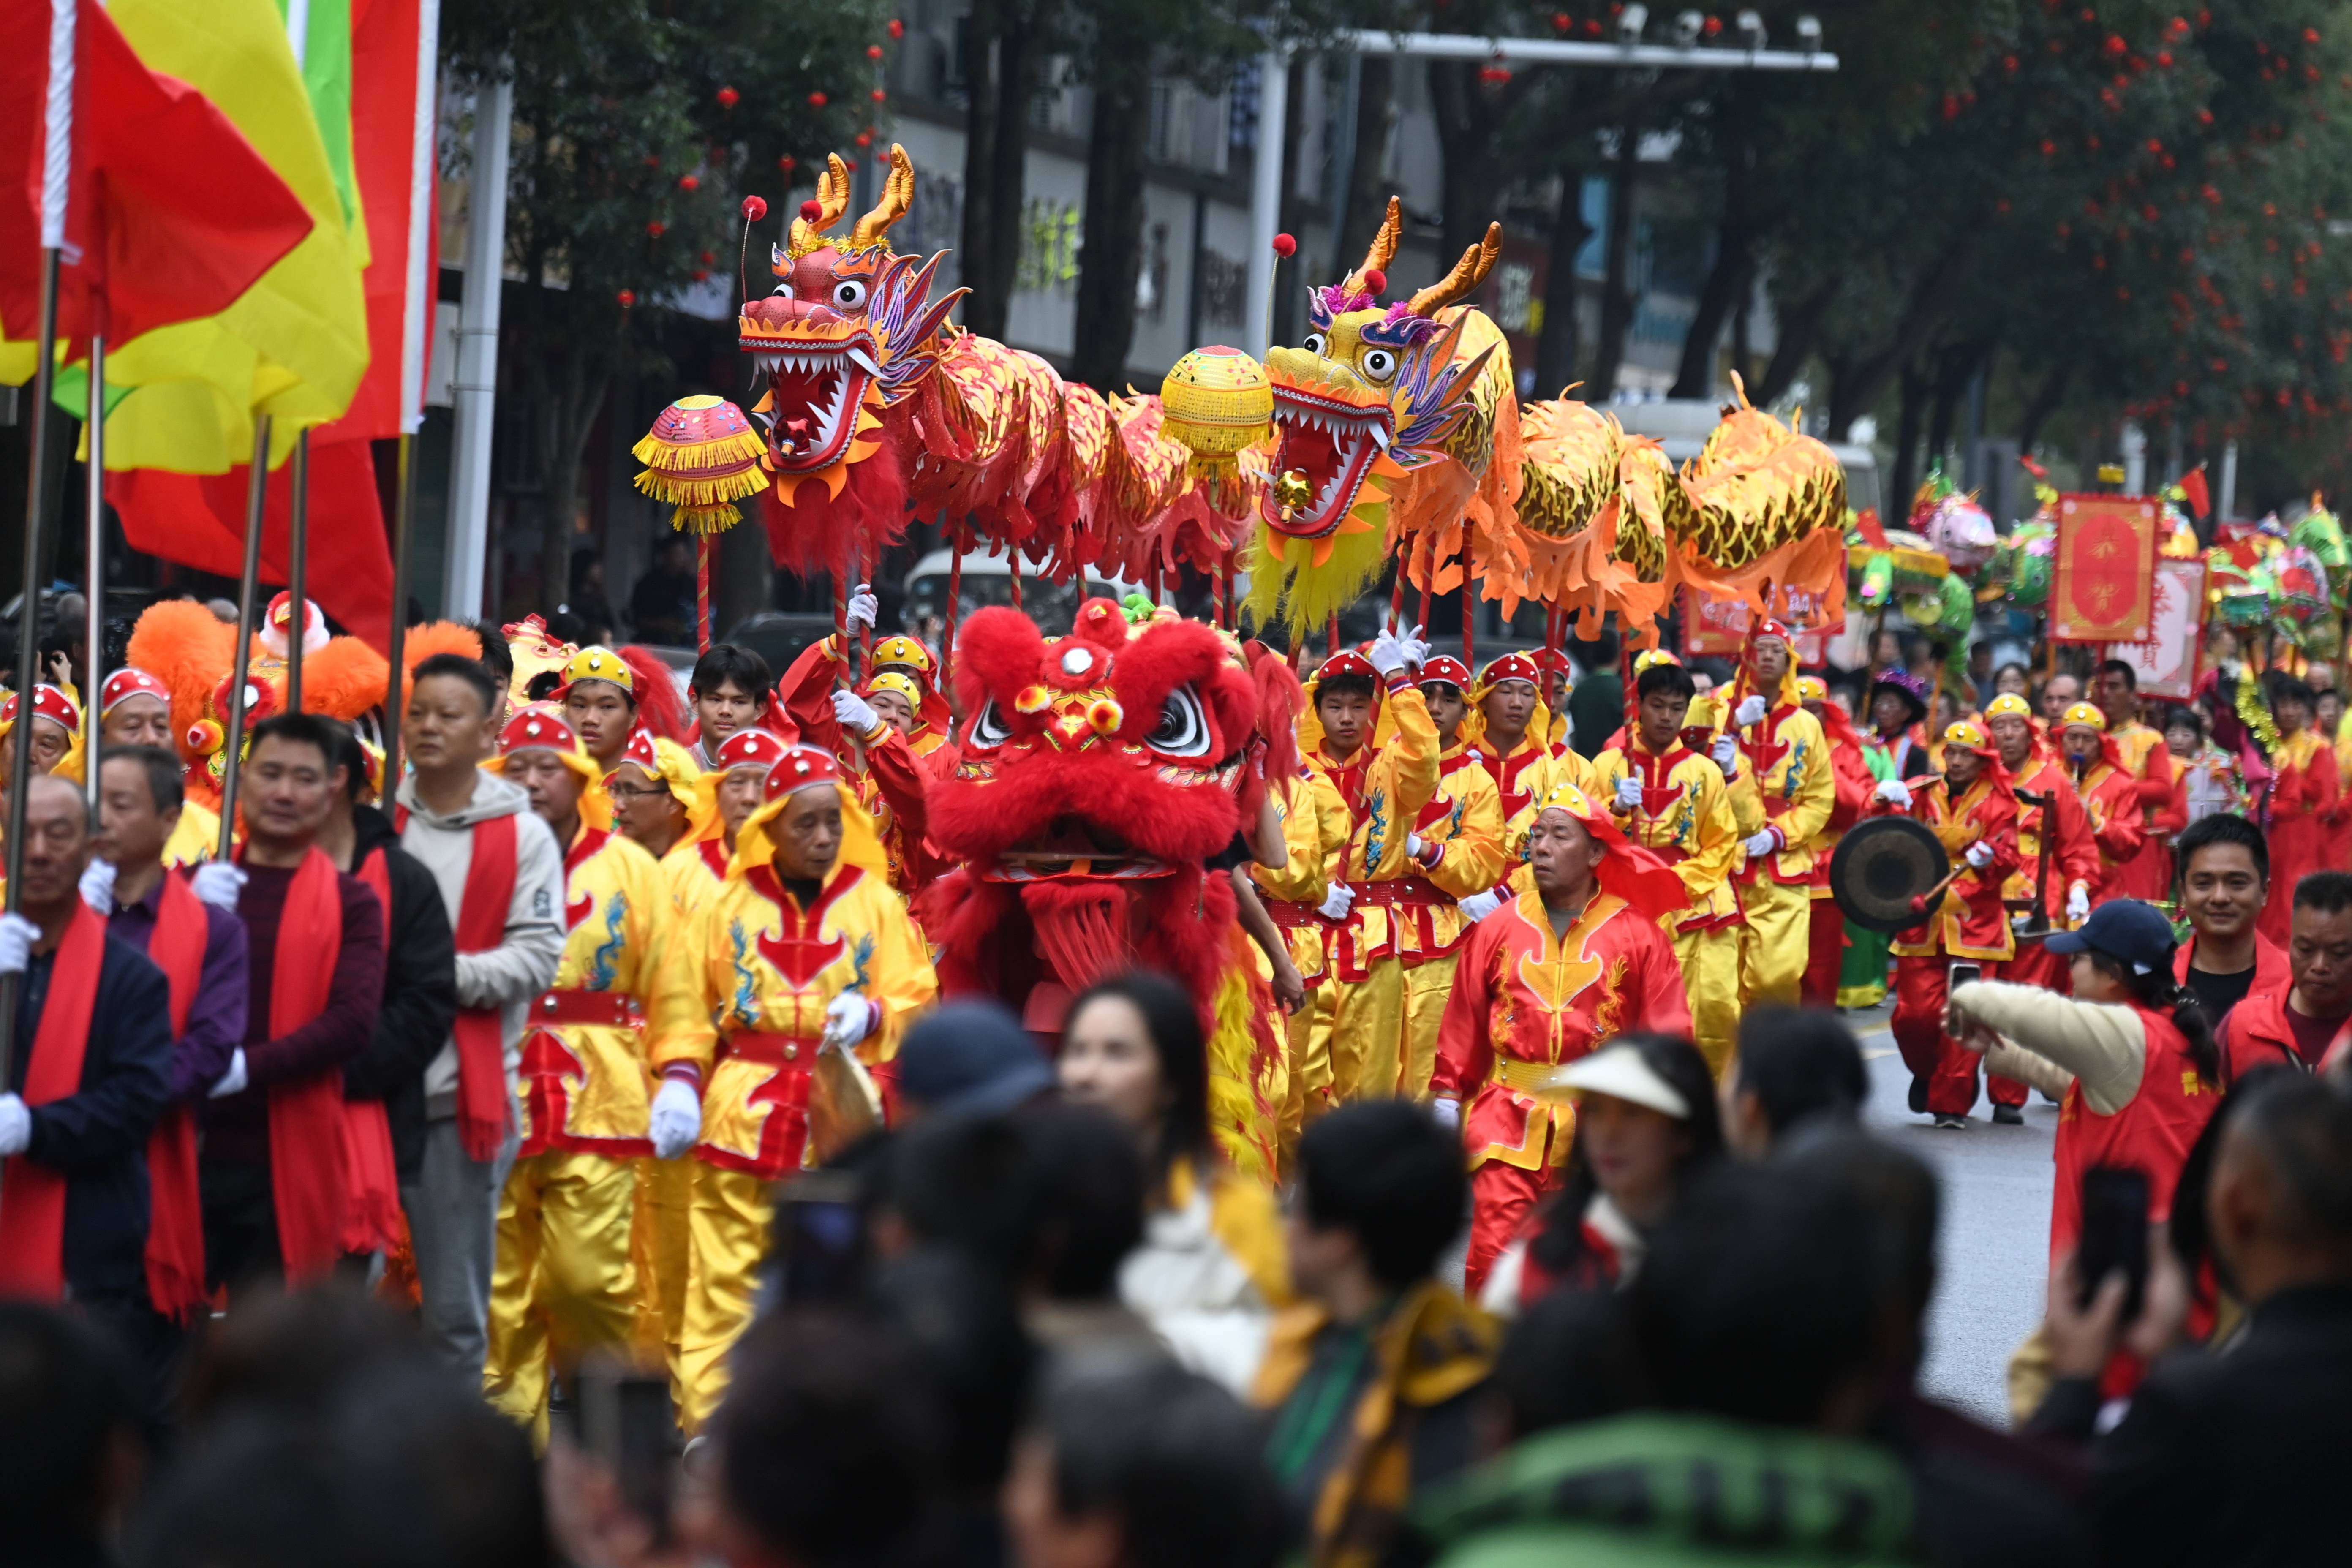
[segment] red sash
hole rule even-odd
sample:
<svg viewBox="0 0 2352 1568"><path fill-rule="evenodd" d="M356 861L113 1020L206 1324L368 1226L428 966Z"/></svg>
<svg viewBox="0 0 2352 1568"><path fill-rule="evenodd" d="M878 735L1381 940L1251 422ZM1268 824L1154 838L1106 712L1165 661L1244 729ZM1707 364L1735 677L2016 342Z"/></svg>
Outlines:
<svg viewBox="0 0 2352 1568"><path fill-rule="evenodd" d="M145 1252L145 1271L152 1305L158 1313L185 1323L207 1301L194 1105L168 1107L150 1138L147 1153L151 1192L151 1223ZM201 981L209 932L205 910L185 879L168 869L163 877L155 927L149 939L148 955L167 979L171 1028L175 1044L184 1037Z"/></svg>
<svg viewBox="0 0 2352 1568"><path fill-rule="evenodd" d="M56 955L26 1071L22 1100L30 1108L79 1093L104 949L105 925L78 899ZM6 1198L0 1205L0 1294L54 1301L62 1299L65 1288L63 1249L68 1178L62 1172L18 1154L7 1158L0 1173Z"/></svg>
<svg viewBox="0 0 2352 1568"><path fill-rule="evenodd" d="M350 1202L341 1237L342 1250L359 1254L394 1250L402 1231L396 1170L385 1109L381 1100L345 1100L343 1126L343 1168ZM383 921L383 947L388 956L391 942L392 903L388 866L381 846L362 862L353 874L375 892Z"/></svg>
<svg viewBox="0 0 2352 1568"><path fill-rule="evenodd" d="M459 1008L453 1027L459 1077L457 1114L461 1144L469 1158L483 1163L496 1159L510 1122L511 1108L505 1081L503 1027L499 1007ZM512 815L482 820L472 826L469 862L454 932L456 952L461 955L492 951L502 945L516 878L517 823ZM395 826L404 831L409 813L404 805L395 816Z"/></svg>
<svg viewBox="0 0 2352 1568"><path fill-rule="evenodd" d="M289 1283L306 1283L324 1278L341 1253L348 1204L344 1154L344 1105L341 1070L328 1070L269 1086L268 1102L273 1190L283 1265ZM327 1005L342 937L342 911L337 870L323 852L313 847L290 879L275 947L268 1035L280 1038L313 1020Z"/></svg>

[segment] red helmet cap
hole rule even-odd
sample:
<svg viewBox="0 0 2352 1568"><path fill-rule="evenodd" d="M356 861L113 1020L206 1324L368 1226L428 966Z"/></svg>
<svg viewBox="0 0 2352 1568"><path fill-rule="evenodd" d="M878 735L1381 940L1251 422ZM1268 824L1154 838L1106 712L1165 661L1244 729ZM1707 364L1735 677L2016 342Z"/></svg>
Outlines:
<svg viewBox="0 0 2352 1568"><path fill-rule="evenodd" d="M81 724L81 714L77 705L58 688L46 682L37 686L33 710L36 716L52 720L70 731L78 731ZM17 697L12 693L0 705L0 725L12 725L18 713Z"/></svg>
<svg viewBox="0 0 2352 1568"><path fill-rule="evenodd" d="M101 685L100 709L101 717L123 701L137 696L152 696L170 705L172 693L159 678L142 669L125 666L110 674Z"/></svg>
<svg viewBox="0 0 2352 1568"><path fill-rule="evenodd" d="M1467 666L1461 661L1449 656L1435 656L1427 660L1421 668L1417 679L1417 683L1445 682L1466 690L1471 683L1471 673Z"/></svg>
<svg viewBox="0 0 2352 1568"><path fill-rule="evenodd" d="M737 731L721 742L715 754L713 772L723 773L730 773L740 768L757 767L764 773L782 759L788 748L787 742L772 731L758 726Z"/></svg>
<svg viewBox="0 0 2352 1568"><path fill-rule="evenodd" d="M790 748L769 770L763 790L763 799L772 802L810 787L840 783L840 764L832 754L814 747L803 745Z"/></svg>
<svg viewBox="0 0 2352 1568"><path fill-rule="evenodd" d="M501 731L499 743L499 755L506 756L523 750L541 749L579 753L582 748L576 732L565 718L560 706L551 702L530 704L514 714Z"/></svg>

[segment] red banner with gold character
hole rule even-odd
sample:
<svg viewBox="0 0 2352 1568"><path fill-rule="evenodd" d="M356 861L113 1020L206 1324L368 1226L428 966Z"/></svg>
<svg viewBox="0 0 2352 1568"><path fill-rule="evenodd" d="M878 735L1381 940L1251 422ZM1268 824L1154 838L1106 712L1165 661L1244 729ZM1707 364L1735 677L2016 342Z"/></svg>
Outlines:
<svg viewBox="0 0 2352 1568"><path fill-rule="evenodd" d="M2049 598L2050 635L2053 641L2082 643L2145 642L2151 637L2154 608L2153 583L2158 543L2158 503L2155 499L2092 494L2059 497L2053 577Z"/></svg>

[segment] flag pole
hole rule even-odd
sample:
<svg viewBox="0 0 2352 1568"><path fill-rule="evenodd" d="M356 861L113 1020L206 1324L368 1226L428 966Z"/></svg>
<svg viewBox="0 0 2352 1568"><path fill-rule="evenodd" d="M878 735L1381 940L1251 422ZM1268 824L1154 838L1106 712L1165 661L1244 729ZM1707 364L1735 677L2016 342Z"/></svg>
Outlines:
<svg viewBox="0 0 2352 1568"><path fill-rule="evenodd" d="M234 841L250 656L267 489L270 417L266 414L255 415L255 447L251 462L247 527L241 578L233 670L224 738L224 775L219 837L215 858L224 862L230 860Z"/></svg>
<svg viewBox="0 0 2352 1568"><path fill-rule="evenodd" d="M306 595L308 465L310 451L310 430L299 432L291 460L289 556L289 624L286 681L286 710L297 713L303 710L302 670L307 619Z"/></svg>
<svg viewBox="0 0 2352 1568"><path fill-rule="evenodd" d="M85 423L88 434L86 571L87 608L85 689L81 694L84 731L84 783L86 805L94 826L99 805L100 696L105 677L105 590L103 512L106 341L102 331L91 336L88 364L89 384Z"/></svg>
<svg viewBox="0 0 2352 1568"><path fill-rule="evenodd" d="M40 570L48 425L52 413L60 250L53 245L43 249L39 302L39 321L30 433L28 501L26 512L16 685L19 718L5 742L10 750L5 860L5 910L16 914L20 905L28 783L32 769L31 700L37 679ZM0 1085L10 1081L20 974L0 974Z"/></svg>
<svg viewBox="0 0 2352 1568"><path fill-rule="evenodd" d="M379 804L390 802L396 792L400 763L401 722L404 710L405 607L409 592L410 552L415 487L413 436L405 431L398 437L398 475L393 544L394 561L393 601L388 637L389 675L383 729L383 758Z"/></svg>

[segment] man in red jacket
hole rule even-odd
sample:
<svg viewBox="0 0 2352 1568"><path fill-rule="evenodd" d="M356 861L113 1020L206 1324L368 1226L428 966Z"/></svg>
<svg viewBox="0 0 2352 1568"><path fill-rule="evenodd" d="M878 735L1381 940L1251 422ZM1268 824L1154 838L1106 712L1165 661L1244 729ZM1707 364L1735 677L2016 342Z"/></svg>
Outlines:
<svg viewBox="0 0 2352 1568"><path fill-rule="evenodd" d="M2292 983L2287 953L2256 929L2266 899L2270 864L2268 847L2261 831L2244 817L2232 814L2208 816L2190 826L2178 842L2183 911L2192 929L2189 940L2181 943L2175 956L2175 981L2195 993L2209 1022L2217 1026L2227 1014L2252 994L2280 991Z"/></svg>
<svg viewBox="0 0 2352 1568"><path fill-rule="evenodd" d="M2125 894L2126 868L2138 858L2146 837L2134 773L2098 708L2086 702L2067 708L2059 732L2076 795L2084 809L2100 858L2100 878L2090 889L2088 902L2092 907Z"/></svg>
<svg viewBox="0 0 2352 1568"><path fill-rule="evenodd" d="M2327 1070L2352 1052L2352 872L2321 871L2304 877L2294 892L2292 930L2287 952L2291 984L2279 990L2252 992L2231 1014L2216 1035L2222 1050L2225 1077L2231 1081L2254 1069L2284 1064L2307 1070Z"/></svg>
<svg viewBox="0 0 2352 1568"><path fill-rule="evenodd" d="M1986 726L2019 795L2019 865L2003 888L2004 903L2017 926L2028 923L2038 891L2050 931L2077 928L2090 913L2089 890L2100 878L2098 854L2088 820L2062 764L2033 735L2030 705L2016 694L2001 694L1988 706ZM1999 977L2062 993L2071 990L2069 963L2035 940L2021 940ZM1994 1122L2021 1123L2028 1086L2001 1075L1989 1075L1987 1087ZM2049 862L2045 879L2042 861L2047 835Z"/></svg>

